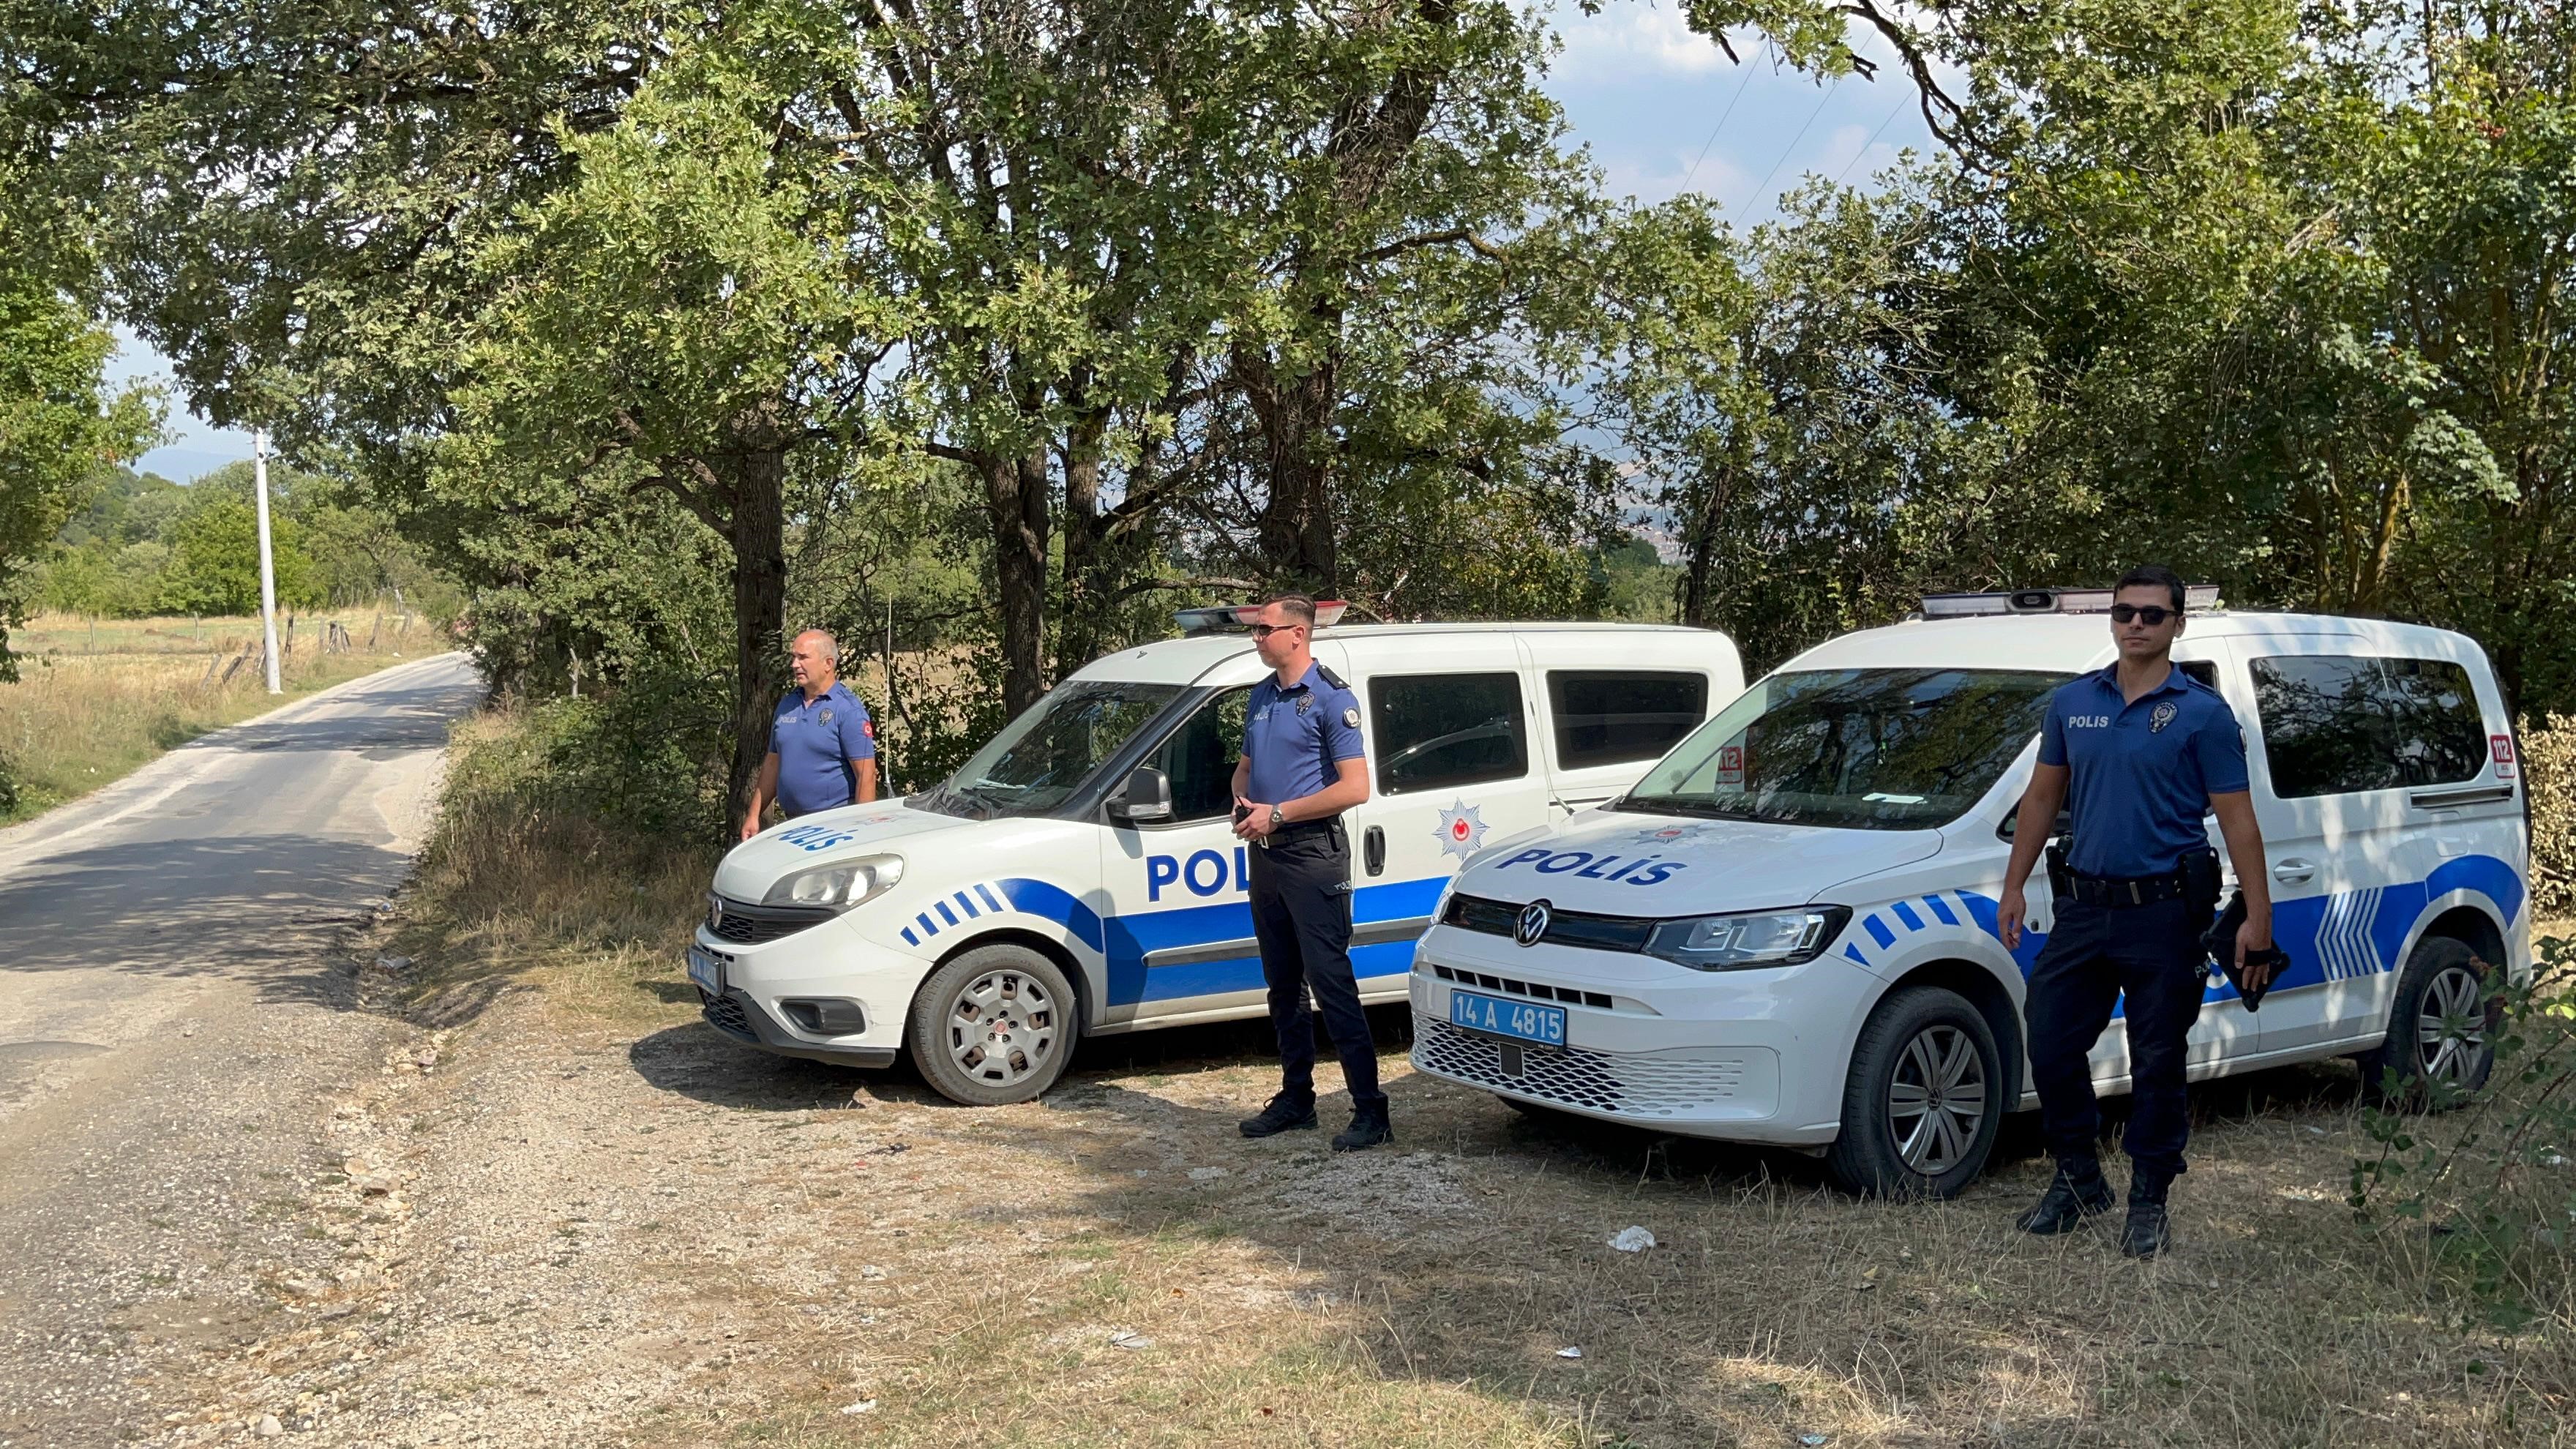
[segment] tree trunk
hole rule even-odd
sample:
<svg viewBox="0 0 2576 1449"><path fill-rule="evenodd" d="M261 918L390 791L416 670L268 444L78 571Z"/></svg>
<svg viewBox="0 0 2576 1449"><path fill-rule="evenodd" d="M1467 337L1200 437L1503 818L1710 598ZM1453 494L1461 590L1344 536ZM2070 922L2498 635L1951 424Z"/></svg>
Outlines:
<svg viewBox="0 0 2576 1449"><path fill-rule="evenodd" d="M1109 419L1106 410L1094 409L1078 414L1066 432L1065 478L1058 660L1060 672L1070 673L1100 653L1112 585L1105 575L1111 564L1099 498L1103 467L1103 444Z"/></svg>
<svg viewBox="0 0 2576 1449"><path fill-rule="evenodd" d="M1332 459L1341 309L1320 302L1312 312L1317 334L1328 338L1323 359L1301 376L1281 377L1266 357L1246 349L1238 354L1236 367L1247 400L1262 428L1267 492L1256 531L1260 573L1266 582L1308 590L1322 597L1336 592L1340 584L1332 518Z"/></svg>
<svg viewBox="0 0 2576 1449"><path fill-rule="evenodd" d="M738 822L748 810L761 763L768 751L773 710L783 683L783 618L787 575L784 553L783 484L786 446L767 429L755 429L743 449L724 459L732 550L736 647L733 749L728 778L728 819Z"/></svg>
<svg viewBox="0 0 2576 1449"><path fill-rule="evenodd" d="M1015 716L1042 696L1046 687L1044 650L1046 617L1049 486L1046 453L1040 448L1016 457L988 456L981 460L994 543L1001 621L1004 701L1007 713Z"/></svg>

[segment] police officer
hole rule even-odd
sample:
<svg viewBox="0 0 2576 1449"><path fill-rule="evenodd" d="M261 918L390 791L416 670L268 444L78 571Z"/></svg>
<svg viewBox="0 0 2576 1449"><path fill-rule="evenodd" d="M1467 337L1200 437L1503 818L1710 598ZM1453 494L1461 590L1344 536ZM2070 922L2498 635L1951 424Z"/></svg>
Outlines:
<svg viewBox="0 0 2576 1449"><path fill-rule="evenodd" d="M2119 579L2111 612L2117 662L2062 686L2049 705L2036 769L2021 804L1998 915L2003 944L2017 950L2026 915L2024 887L2071 789L2073 828L2051 931L2034 964L2026 993L2030 1056L2055 1174L2041 1201L2017 1221L2032 1234L2064 1234L2114 1201L2095 1152L2099 1122L2088 1056L2123 996L2134 1100L2125 1142L2133 1170L2120 1251L2130 1257L2154 1258L2171 1239L2165 1201L2171 1180L2185 1170L2187 1038L2202 1006L2204 945L2219 878L2203 825L2204 810L2214 810L2248 910L2235 945L2239 960L2270 949L2271 912L2240 727L2225 700L2172 665L2170 651L2183 630L2184 585L2170 570L2148 564Z"/></svg>
<svg viewBox="0 0 2576 1449"><path fill-rule="evenodd" d="M1250 692L1244 749L1234 775L1236 834L1248 842L1251 907L1282 1064L1282 1088L1259 1115L1239 1124L1245 1137L1316 1127L1313 1027L1306 1000L1310 989L1338 1055L1355 1109L1351 1126L1331 1141L1335 1151L1361 1150L1392 1140L1387 1099L1378 1086L1376 1053L1348 951L1353 926L1348 840L1339 815L1368 796L1360 711L1351 689L1310 655L1315 601L1292 593L1266 602L1253 627L1258 653L1275 672Z"/></svg>
<svg viewBox="0 0 2576 1449"><path fill-rule="evenodd" d="M776 705L771 738L740 833L746 841L759 832L767 803L775 798L787 818L877 798L877 763L872 722L864 706L837 677L838 644L830 633L815 628L796 635L790 648L790 673L796 687Z"/></svg>

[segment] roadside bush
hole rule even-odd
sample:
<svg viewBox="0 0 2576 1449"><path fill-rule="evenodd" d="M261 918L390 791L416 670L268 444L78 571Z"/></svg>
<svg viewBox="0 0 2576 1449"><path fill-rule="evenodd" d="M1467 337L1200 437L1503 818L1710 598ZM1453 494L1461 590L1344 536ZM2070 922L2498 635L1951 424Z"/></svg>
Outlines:
<svg viewBox="0 0 2576 1449"><path fill-rule="evenodd" d="M2570 1265L2576 1265L2576 951L2564 937L2538 941L2539 963L2529 983L2498 983L2502 1009L2489 1085L2475 1094L2435 1083L2425 1104L2441 1116L2368 1109L2363 1123L2375 1150L2355 1159L2349 1201L2359 1220L2388 1228L2390 1245L2434 1284L2461 1295L2484 1316L2510 1327L2540 1316L2563 1318L2576 1312Z"/></svg>
<svg viewBox="0 0 2576 1449"><path fill-rule="evenodd" d="M2576 718L2554 714L2523 721L2519 733L2521 766L2531 807L2532 909L2535 919L2563 917L2576 912Z"/></svg>

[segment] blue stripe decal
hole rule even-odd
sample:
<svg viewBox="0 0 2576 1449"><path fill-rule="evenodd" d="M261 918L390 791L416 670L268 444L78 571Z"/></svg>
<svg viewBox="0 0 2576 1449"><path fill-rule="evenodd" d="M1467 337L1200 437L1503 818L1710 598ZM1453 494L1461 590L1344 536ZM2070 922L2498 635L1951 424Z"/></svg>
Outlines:
<svg viewBox="0 0 2576 1449"><path fill-rule="evenodd" d="M963 890L954 894L953 898L957 903L967 914L969 918L978 918L982 913Z"/></svg>
<svg viewBox="0 0 2576 1449"><path fill-rule="evenodd" d="M959 920L955 912L943 900L933 902L933 908L937 910L945 923L950 926L955 926L959 924Z"/></svg>
<svg viewBox="0 0 2576 1449"><path fill-rule="evenodd" d="M908 945L918 946L921 942L913 927L907 926L902 929L901 933Z"/></svg>
<svg viewBox="0 0 2576 1449"><path fill-rule="evenodd" d="M931 920L927 913L921 913L916 916L916 923L926 935L935 937L939 931L939 926Z"/></svg>
<svg viewBox="0 0 2576 1449"><path fill-rule="evenodd" d="M1261 989L1266 985L1257 955L1147 969L1143 958L1150 952L1254 936L1248 900L1102 918L1098 912L1058 887L1041 881L1013 878L994 883L1013 909L1060 922L1106 959L1109 1005L1114 1006ZM1353 916L1358 925L1427 915L1449 878L1440 876L1364 887L1354 891ZM1411 969L1412 941L1395 941L1359 947L1352 952L1355 973L1362 978L1400 975Z"/></svg>
<svg viewBox="0 0 2576 1449"><path fill-rule="evenodd" d="M1927 908L1945 925L1956 926L1960 925L1960 920L1947 903L1937 896L1928 895L1922 898Z"/></svg>
<svg viewBox="0 0 2576 1449"><path fill-rule="evenodd" d="M1881 949L1892 946L1896 938L1894 933L1874 912L1863 919L1863 925Z"/></svg>
<svg viewBox="0 0 2576 1449"><path fill-rule="evenodd" d="M973 888L989 910L997 914L1004 912L1007 908L988 885L978 883Z"/></svg>
<svg viewBox="0 0 2576 1449"><path fill-rule="evenodd" d="M1891 903L1889 908L1905 925L1909 931L1922 931L1926 925L1920 915L1913 910L1909 901L1899 900Z"/></svg>

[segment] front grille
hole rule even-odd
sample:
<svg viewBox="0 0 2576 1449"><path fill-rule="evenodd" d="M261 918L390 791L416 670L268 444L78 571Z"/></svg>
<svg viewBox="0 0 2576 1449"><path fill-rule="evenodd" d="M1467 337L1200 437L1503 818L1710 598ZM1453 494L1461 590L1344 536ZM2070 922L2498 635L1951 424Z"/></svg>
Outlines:
<svg viewBox="0 0 2576 1449"><path fill-rule="evenodd" d="M1659 920L1557 910L1551 906L1549 925L1539 940L1549 944L1607 951L1642 952ZM1445 923L1480 933L1514 937L1518 918L1525 906L1455 893L1442 918Z"/></svg>
<svg viewBox="0 0 2576 1449"><path fill-rule="evenodd" d="M1647 1055L1623 1055L1522 1044L1467 1032L1439 1019L1416 1014L1413 1061L1418 1068L1484 1087L1563 1105L1632 1116L1663 1117L1697 1114L1738 1094L1747 1068L1743 1058L1705 1050Z"/></svg>
<svg viewBox="0 0 2576 1449"><path fill-rule="evenodd" d="M1547 985L1434 964L1430 968L1437 978L1466 986L1476 986L1509 994L1609 1009L1614 1008L1614 999L1608 994Z"/></svg>
<svg viewBox="0 0 2576 1449"><path fill-rule="evenodd" d="M706 998L703 1010L704 1018L719 1031L743 1041L758 1043L759 1037L752 1028L741 1004L730 995Z"/></svg>
<svg viewBox="0 0 2576 1449"><path fill-rule="evenodd" d="M710 933L730 943L757 944L775 940L829 920L836 912L823 907L757 905L712 896L707 923Z"/></svg>

